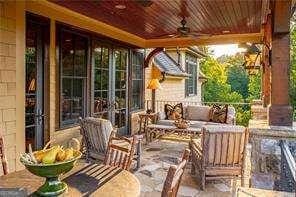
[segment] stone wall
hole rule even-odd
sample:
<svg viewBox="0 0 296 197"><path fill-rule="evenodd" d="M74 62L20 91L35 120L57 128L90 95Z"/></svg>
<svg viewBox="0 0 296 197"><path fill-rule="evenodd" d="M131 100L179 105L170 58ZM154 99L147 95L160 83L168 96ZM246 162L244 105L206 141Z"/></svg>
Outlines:
<svg viewBox="0 0 296 197"><path fill-rule="evenodd" d="M265 189L277 189L277 183L280 178L281 170L281 150L279 142L282 139L291 139L295 138L296 128L291 127L275 126L269 126L267 120L260 120L250 120L249 125L250 138L250 142L252 147L251 159L252 167L252 173L251 186L253 187Z"/></svg>

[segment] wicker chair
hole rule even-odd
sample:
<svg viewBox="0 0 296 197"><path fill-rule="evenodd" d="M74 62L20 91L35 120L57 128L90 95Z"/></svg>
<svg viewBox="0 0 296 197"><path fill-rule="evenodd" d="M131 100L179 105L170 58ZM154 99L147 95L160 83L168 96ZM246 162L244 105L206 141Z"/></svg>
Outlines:
<svg viewBox="0 0 296 197"><path fill-rule="evenodd" d="M246 145L248 141L248 133L246 128L242 126L220 126L212 125L210 126L206 126L202 128L202 136L201 140L195 139L191 140L189 145L191 150L192 156L192 174L195 174L195 170L198 170L201 184L201 189L204 190L206 181L224 178L224 179L242 177L242 185L244 182L243 172L244 170L244 164L246 153Z"/></svg>
<svg viewBox="0 0 296 197"><path fill-rule="evenodd" d="M170 166L163 188L162 192L161 197L176 197L178 192L178 191L182 176L184 172L186 164L189 158L190 152L190 150L189 149L185 149L185 150L182 157L182 161L176 166Z"/></svg>
<svg viewBox="0 0 296 197"><path fill-rule="evenodd" d="M4 147L3 137L2 136L0 132L0 155L2 167L3 173L4 175L8 174L8 166L7 161L5 156Z"/></svg>
<svg viewBox="0 0 296 197"><path fill-rule="evenodd" d="M114 130L111 134L109 139L107 153L104 162L105 165L115 166L121 168L125 170L130 170L131 163L133 159L133 156L135 152L135 144L137 140L135 135L131 138L121 137L116 137L115 134Z"/></svg>

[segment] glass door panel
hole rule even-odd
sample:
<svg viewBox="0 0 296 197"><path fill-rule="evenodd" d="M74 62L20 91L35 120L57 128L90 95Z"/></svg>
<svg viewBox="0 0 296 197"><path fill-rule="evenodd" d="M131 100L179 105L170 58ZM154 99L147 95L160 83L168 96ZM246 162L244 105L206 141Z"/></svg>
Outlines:
<svg viewBox="0 0 296 197"><path fill-rule="evenodd" d="M27 149L29 144L31 144L33 149L34 150L42 147L43 143L43 80L43 52L42 31L42 27L32 22L28 21L26 32L26 48L25 55L26 70L25 74L26 78L25 91L25 127L26 147Z"/></svg>
<svg viewBox="0 0 296 197"><path fill-rule="evenodd" d="M116 50L114 51L115 61L115 80L114 78L115 86L115 96L114 101L115 99L114 112L114 123L115 127L117 127L120 134L127 134L127 93L126 95L127 89L127 77L128 51L126 50Z"/></svg>
<svg viewBox="0 0 296 197"><path fill-rule="evenodd" d="M109 82L109 71L110 73L109 64L109 50L108 48L97 45L95 45L94 48L93 52L94 60L94 115L97 117L101 117L107 119L109 119L109 110L110 106L109 97L110 99L109 92L110 94L109 87L110 89Z"/></svg>

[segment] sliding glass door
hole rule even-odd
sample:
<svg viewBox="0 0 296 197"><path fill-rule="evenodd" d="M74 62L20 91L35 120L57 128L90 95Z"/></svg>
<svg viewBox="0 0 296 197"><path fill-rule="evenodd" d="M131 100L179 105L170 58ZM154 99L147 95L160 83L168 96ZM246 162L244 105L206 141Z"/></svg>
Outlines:
<svg viewBox="0 0 296 197"><path fill-rule="evenodd" d="M127 87L128 79L127 81L128 55L128 50L124 49L117 49L107 45L103 45L99 42L94 41L93 46L93 111L94 116L103 118L108 119L112 122L113 126L117 127L120 134L124 135L128 133L127 128L128 119L127 118L128 113L127 96Z"/></svg>

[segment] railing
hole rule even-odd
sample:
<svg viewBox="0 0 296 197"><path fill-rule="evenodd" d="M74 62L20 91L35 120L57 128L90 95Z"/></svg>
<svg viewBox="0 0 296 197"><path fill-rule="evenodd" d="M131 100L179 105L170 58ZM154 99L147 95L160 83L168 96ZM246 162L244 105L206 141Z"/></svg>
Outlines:
<svg viewBox="0 0 296 197"><path fill-rule="evenodd" d="M166 104L175 105L181 102L184 105L182 106L195 105L211 105L215 104L219 105L223 105L227 104L233 106L236 110L236 120L237 124L243 125L246 126L248 125L248 122L251 117L250 106L251 106L250 103L236 103L216 102L205 102L189 101L185 101L181 100L177 101L157 100L155 102L155 111L157 112L164 111L164 105ZM152 103L152 101L150 100L146 100L146 106L145 104L146 109L151 109Z"/></svg>
<svg viewBox="0 0 296 197"><path fill-rule="evenodd" d="M287 141L284 140L280 140L281 156L281 170L280 179L278 183L278 189L282 191L291 192L295 192L296 180L296 166L295 159L292 154L289 146Z"/></svg>

